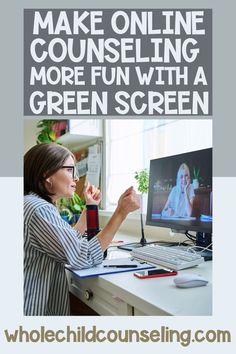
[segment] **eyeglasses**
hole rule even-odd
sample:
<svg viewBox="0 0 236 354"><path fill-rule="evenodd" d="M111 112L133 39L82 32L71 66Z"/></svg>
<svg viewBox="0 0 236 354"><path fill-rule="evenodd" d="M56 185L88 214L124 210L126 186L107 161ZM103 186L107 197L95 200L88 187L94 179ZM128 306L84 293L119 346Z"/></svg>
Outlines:
<svg viewBox="0 0 236 354"><path fill-rule="evenodd" d="M70 174L73 179L75 179L79 177L76 172L76 170L75 166L72 165L68 166L63 166L60 168L67 169L68 173Z"/></svg>

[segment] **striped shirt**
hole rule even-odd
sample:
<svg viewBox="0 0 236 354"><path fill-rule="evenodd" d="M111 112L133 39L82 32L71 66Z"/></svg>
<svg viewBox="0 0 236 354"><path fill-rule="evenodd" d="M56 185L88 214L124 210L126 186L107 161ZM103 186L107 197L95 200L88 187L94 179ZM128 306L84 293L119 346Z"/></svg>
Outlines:
<svg viewBox="0 0 236 354"><path fill-rule="evenodd" d="M75 230L61 218L59 213L54 205L46 201L35 194L30 194L24 197L24 315L69 315L69 296L68 285L64 267L67 264L74 268L80 269L89 267L93 265L101 263L103 258L103 252L97 238L95 237L89 241L81 236L79 232Z"/></svg>

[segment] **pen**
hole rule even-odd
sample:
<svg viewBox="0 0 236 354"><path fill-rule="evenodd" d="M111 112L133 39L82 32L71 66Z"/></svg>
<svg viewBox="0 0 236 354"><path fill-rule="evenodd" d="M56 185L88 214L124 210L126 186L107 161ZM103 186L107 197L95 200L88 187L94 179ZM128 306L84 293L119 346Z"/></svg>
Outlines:
<svg viewBox="0 0 236 354"><path fill-rule="evenodd" d="M105 268L113 268L111 267L118 268L133 268L137 267L137 264L132 265L130 264L128 265L104 265Z"/></svg>

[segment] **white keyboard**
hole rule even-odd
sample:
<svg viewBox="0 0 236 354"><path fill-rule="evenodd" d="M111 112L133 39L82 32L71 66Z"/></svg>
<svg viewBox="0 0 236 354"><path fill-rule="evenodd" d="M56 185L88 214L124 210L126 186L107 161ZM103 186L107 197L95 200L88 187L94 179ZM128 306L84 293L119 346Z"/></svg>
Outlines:
<svg viewBox="0 0 236 354"><path fill-rule="evenodd" d="M186 251L181 249L156 245L145 245L147 246L137 248L132 250L131 254L134 258L163 266L175 270L179 270L189 268L200 264L204 262L204 258L198 254Z"/></svg>

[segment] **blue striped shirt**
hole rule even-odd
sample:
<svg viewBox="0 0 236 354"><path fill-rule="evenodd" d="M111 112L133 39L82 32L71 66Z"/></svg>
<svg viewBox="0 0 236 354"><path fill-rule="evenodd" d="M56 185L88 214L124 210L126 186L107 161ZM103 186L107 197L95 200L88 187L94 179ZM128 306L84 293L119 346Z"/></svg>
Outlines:
<svg viewBox="0 0 236 354"><path fill-rule="evenodd" d="M61 218L59 213L54 205L46 201L35 194L30 194L24 197L24 315L69 315L69 298L68 285L64 267L67 264L76 269L89 267L93 265L101 263L103 258L103 252L97 238L95 237L89 241L81 236L79 232L75 230Z"/></svg>

